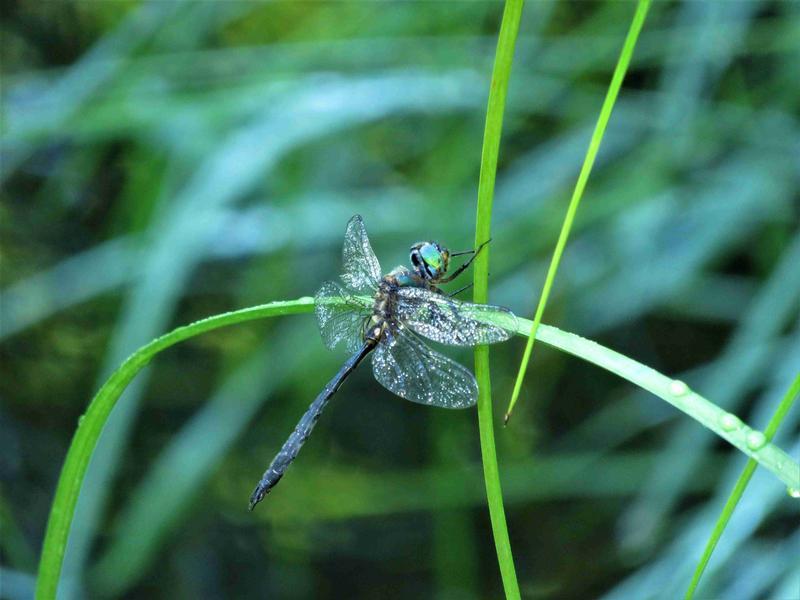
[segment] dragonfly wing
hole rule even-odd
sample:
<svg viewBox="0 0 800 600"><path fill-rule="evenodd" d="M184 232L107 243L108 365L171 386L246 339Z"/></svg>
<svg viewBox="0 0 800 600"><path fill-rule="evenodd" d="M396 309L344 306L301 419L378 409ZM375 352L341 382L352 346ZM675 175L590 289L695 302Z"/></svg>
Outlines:
<svg viewBox="0 0 800 600"><path fill-rule="evenodd" d="M331 281L324 283L315 296L315 311L321 335L326 346L331 350L342 342L350 352L354 352L360 348L363 343L363 326L370 313L369 309L351 299L350 294L340 285Z"/></svg>
<svg viewBox="0 0 800 600"><path fill-rule="evenodd" d="M398 319L411 329L429 339L444 344L463 346L470 346L500 342L510 338L516 326L516 317L508 309L496 306L461 302L425 288L403 287L397 291L398 299L395 311ZM490 314L501 317L502 327L485 319Z"/></svg>
<svg viewBox="0 0 800 600"><path fill-rule="evenodd" d="M343 265L344 271L341 278L348 287L360 293L373 293L382 275L379 263L370 244L363 221L360 215L354 215L347 224L343 249Z"/></svg>
<svg viewBox="0 0 800 600"><path fill-rule="evenodd" d="M400 325L385 334L387 337L380 342L373 354L372 362L374 376L379 383L395 394L408 400L423 404L455 409L471 407L477 403L478 385L472 373L463 366L431 349L411 331Z"/></svg>

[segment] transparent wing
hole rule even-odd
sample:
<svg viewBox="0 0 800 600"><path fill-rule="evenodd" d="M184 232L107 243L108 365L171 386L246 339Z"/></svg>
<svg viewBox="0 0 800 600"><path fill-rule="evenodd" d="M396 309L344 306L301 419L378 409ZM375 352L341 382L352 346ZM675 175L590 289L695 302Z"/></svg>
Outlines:
<svg viewBox="0 0 800 600"><path fill-rule="evenodd" d="M401 287L397 292L398 301L395 310L396 317L414 331L436 342L452 345L469 346L494 343L504 341L511 337L516 326L516 317L506 308L458 301L425 288ZM503 327L487 321L486 317L491 313L500 314Z"/></svg>
<svg viewBox="0 0 800 600"><path fill-rule="evenodd" d="M365 320L370 316L370 309L352 299L350 293L337 283L330 281L324 283L315 296L315 311L321 335L326 346L331 349L343 342L348 350L352 352L357 351L363 343L363 328ZM344 301L339 300L344 297Z"/></svg>
<svg viewBox="0 0 800 600"><path fill-rule="evenodd" d="M371 292L375 290L382 275L379 263L371 247L361 215L354 215L347 224L343 248L343 267L344 271L340 278L350 288L360 293Z"/></svg>
<svg viewBox="0 0 800 600"><path fill-rule="evenodd" d="M455 409L473 406L477 402L478 386L472 373L463 366L431 349L412 332L398 324L392 331L387 332L373 353L372 363L374 376L379 383L395 394L408 400L423 404Z"/></svg>

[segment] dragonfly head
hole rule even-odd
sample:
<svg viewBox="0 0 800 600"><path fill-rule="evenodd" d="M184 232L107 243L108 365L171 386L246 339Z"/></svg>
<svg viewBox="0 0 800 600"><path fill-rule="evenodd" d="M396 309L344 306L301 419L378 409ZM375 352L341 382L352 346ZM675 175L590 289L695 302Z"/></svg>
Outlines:
<svg viewBox="0 0 800 600"><path fill-rule="evenodd" d="M429 242L419 242L413 245L410 250L410 259L413 266L418 275L427 280L436 280L444 275L447 271L449 264L450 254L448 250L435 242L427 241Z"/></svg>

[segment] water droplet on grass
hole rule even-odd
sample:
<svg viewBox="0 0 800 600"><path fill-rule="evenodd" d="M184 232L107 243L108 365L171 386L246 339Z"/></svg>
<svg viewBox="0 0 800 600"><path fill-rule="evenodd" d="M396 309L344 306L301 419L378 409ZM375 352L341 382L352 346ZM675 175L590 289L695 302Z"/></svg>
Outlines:
<svg viewBox="0 0 800 600"><path fill-rule="evenodd" d="M754 430L747 434L746 441L748 447L752 450L757 450L763 447L766 443L766 436L762 432L757 430Z"/></svg>
<svg viewBox="0 0 800 600"><path fill-rule="evenodd" d="M787 492L790 497L800 499L800 489L796 488L789 487L788 489L787 487Z"/></svg>
<svg viewBox="0 0 800 600"><path fill-rule="evenodd" d="M720 424L722 428L726 431L732 431L741 427L742 423L740 419L735 415L731 413L724 413L720 418Z"/></svg>
<svg viewBox="0 0 800 600"><path fill-rule="evenodd" d="M680 380L673 380L670 384L669 388L672 395L677 396L683 396L689 392L689 388L686 383Z"/></svg>

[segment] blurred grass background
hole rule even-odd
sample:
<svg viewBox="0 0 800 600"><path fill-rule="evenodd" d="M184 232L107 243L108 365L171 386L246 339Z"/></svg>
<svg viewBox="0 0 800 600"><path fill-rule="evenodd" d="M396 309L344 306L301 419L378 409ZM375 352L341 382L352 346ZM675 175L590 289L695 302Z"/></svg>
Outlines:
<svg viewBox="0 0 800 600"><path fill-rule="evenodd" d="M172 327L224 310L309 294L339 271L343 226L353 213L362 213L384 269L405 262L409 244L432 237L459 251L471 245L484 110L502 4L495 2L17 2L3 3L0 325L0 477L0 592L7 598L28 598L55 482L77 420L100 383L135 348ZM214 332L168 351L139 377L112 415L87 476L65 562L62 597L499 597L501 590L481 479L475 411L445 412L400 401L383 390L363 368L348 381L283 482L253 514L246 511L249 492L303 411L345 357L325 351L311 317L291 317ZM783 0L654 2L598 157L544 321L589 337L685 381L715 402L763 427L800 366L800 6ZM496 432L511 540L525 598L673 598L682 593L745 457L666 405L603 372L542 346L538 349L511 426ZM635 3L530 1L524 11L510 88L493 223L490 299L529 317ZM698 597L793 599L800 588L798 505L773 478L758 471L709 565ZM492 350L496 416L502 415L523 346L519 339ZM775 441L798 457L800 414L789 414Z"/></svg>

